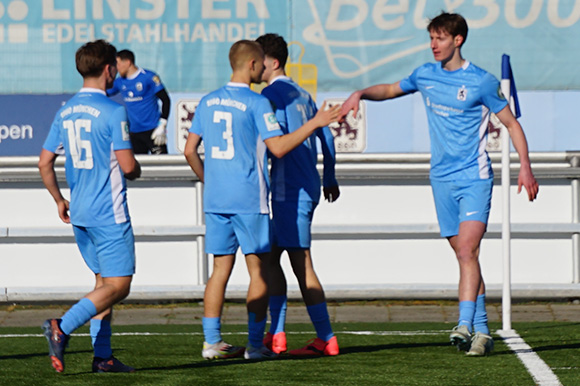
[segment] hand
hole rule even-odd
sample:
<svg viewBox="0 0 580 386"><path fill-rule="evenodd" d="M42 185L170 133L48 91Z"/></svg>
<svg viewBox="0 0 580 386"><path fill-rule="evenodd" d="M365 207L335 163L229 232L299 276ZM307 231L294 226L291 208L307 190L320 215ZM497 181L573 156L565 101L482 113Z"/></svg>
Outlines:
<svg viewBox="0 0 580 386"><path fill-rule="evenodd" d="M153 130L151 137L151 138L156 146L159 146L166 145L167 141L167 135L166 130L167 120L163 118L160 118L159 123L157 128Z"/></svg>
<svg viewBox="0 0 580 386"><path fill-rule="evenodd" d="M340 113L340 105L336 105L327 109L326 108L326 101L324 101L322 106L313 119L316 119L316 127L323 127L327 126L331 123L337 121Z"/></svg>
<svg viewBox="0 0 580 386"><path fill-rule="evenodd" d="M69 210L69 201L65 199L64 199L57 202L57 208L59 216L63 222L68 224L70 223Z"/></svg>
<svg viewBox="0 0 580 386"><path fill-rule="evenodd" d="M343 121L351 110L353 111L353 116L356 117L359 109L360 99L360 93L356 92L351 94L343 104L341 110L339 118L339 122Z"/></svg>
<svg viewBox="0 0 580 386"><path fill-rule="evenodd" d="M326 200L330 203L331 203L337 200L340 195L340 191L338 186L333 186L331 187L324 187L323 190L324 196Z"/></svg>
<svg viewBox="0 0 580 386"><path fill-rule="evenodd" d="M518 189L517 193L519 194L522 190L522 186L524 186L528 194L529 201L533 201L537 197L539 190L539 185L532 173L531 169L528 165L528 167L524 167L520 168L520 172L518 178Z"/></svg>

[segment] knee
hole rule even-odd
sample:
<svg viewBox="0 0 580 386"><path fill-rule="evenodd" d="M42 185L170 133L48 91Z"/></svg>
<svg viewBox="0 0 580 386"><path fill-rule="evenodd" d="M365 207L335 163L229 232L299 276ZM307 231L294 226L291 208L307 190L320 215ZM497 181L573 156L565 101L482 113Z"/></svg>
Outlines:
<svg viewBox="0 0 580 386"><path fill-rule="evenodd" d="M477 261L478 256L477 255L477 249L474 249L468 246L459 246L456 250L456 256L460 264L467 264L472 262Z"/></svg>

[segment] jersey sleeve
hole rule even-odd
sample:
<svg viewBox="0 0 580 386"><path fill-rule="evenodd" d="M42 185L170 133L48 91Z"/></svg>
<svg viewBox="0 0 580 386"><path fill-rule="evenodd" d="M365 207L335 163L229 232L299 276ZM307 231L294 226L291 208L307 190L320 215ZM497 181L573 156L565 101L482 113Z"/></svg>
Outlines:
<svg viewBox="0 0 580 386"><path fill-rule="evenodd" d="M482 103L487 107L494 113L497 113L503 109L508 103L505 97L501 91L500 82L491 74L487 73L482 79L480 87L481 93Z"/></svg>
<svg viewBox="0 0 580 386"><path fill-rule="evenodd" d="M56 154L59 154L59 149L62 148L62 141L60 133L60 119L55 118L52 124L46 139L43 145L43 149L44 149Z"/></svg>
<svg viewBox="0 0 580 386"><path fill-rule="evenodd" d="M151 72L150 75L151 75L150 79L152 83L153 87L154 95L165 88L158 74Z"/></svg>
<svg viewBox="0 0 580 386"><path fill-rule="evenodd" d="M280 126L273 111L270 103L266 97L259 97L256 101L253 113L254 113L254 119L262 140L265 140L272 137L279 136L284 134L280 127Z"/></svg>
<svg viewBox="0 0 580 386"><path fill-rule="evenodd" d="M284 104L278 99L280 99L274 90L274 87L268 86L262 90L262 95L266 97L270 102L272 108L275 114L277 120L281 128L284 133L289 133L288 126L288 122L285 108L278 108Z"/></svg>
<svg viewBox="0 0 580 386"><path fill-rule="evenodd" d="M413 93L417 91L418 91L417 79L417 75L420 70L421 66L420 68L415 69L410 75L400 81L400 86L403 92L408 93L406 94Z"/></svg>
<svg viewBox="0 0 580 386"><path fill-rule="evenodd" d="M129 126L127 114L125 107L120 106L114 110L109 121L111 131L111 135L113 143L113 150L124 150L132 148L129 132Z"/></svg>

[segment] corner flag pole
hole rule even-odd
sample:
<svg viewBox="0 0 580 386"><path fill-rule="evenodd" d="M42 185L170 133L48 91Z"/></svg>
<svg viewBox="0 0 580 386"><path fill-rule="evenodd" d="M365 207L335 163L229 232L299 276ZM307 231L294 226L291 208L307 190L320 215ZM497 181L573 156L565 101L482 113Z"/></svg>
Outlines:
<svg viewBox="0 0 580 386"><path fill-rule="evenodd" d="M501 136L502 140L501 174L502 192L502 237L503 269L502 312L502 330L511 330L511 245L510 194L510 138L506 127L502 125L502 132ZM517 119L521 116L520 112L516 89L508 54L502 54L502 71L501 88L502 92L508 101L511 111Z"/></svg>

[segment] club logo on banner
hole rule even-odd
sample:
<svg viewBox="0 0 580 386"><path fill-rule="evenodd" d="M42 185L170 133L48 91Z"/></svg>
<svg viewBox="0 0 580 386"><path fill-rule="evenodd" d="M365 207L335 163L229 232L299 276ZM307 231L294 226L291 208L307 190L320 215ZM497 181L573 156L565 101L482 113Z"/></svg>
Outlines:
<svg viewBox="0 0 580 386"><path fill-rule="evenodd" d="M367 135L366 118L366 107L365 103L361 101L359 105L359 109L356 118L351 110L342 123L332 123L329 127L333 134L335 139L335 148L337 153L362 153L366 148L367 143L366 140ZM338 105L342 105L346 99L343 98L338 98L334 99L327 99L326 101L328 108Z"/></svg>
<svg viewBox="0 0 580 386"><path fill-rule="evenodd" d="M176 119L175 124L176 142L176 146L179 152L183 153L189 133L189 129L191 128L197 106L199 105L200 99L180 99L176 106ZM203 141L198 150L201 153L203 153Z"/></svg>

